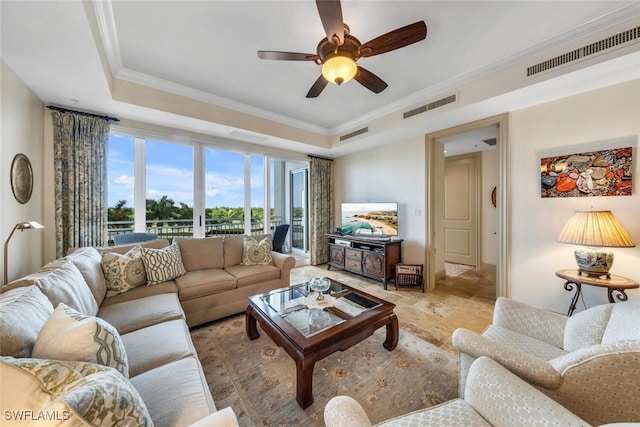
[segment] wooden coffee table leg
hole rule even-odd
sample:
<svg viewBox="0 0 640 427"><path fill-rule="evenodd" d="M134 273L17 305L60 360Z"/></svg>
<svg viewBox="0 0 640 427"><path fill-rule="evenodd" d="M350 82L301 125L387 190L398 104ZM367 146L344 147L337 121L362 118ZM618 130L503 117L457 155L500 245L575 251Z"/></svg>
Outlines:
<svg viewBox="0 0 640 427"><path fill-rule="evenodd" d="M253 311L252 307L248 306L245 313L245 327L247 336L252 340L257 339L259 335L257 328L256 319L252 316Z"/></svg>
<svg viewBox="0 0 640 427"><path fill-rule="evenodd" d="M383 345L386 349L390 351L396 348L399 338L399 329L398 320L397 316L392 312L389 317L389 323L386 324L386 339Z"/></svg>
<svg viewBox="0 0 640 427"><path fill-rule="evenodd" d="M301 360L296 360L296 399L301 408L305 409L311 405L314 401L312 387L313 374L315 362L306 361L303 359Z"/></svg>

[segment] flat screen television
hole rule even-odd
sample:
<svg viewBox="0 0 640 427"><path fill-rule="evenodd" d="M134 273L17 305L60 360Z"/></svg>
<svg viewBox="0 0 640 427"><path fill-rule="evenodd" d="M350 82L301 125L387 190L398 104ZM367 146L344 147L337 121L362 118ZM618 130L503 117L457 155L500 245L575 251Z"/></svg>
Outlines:
<svg viewBox="0 0 640 427"><path fill-rule="evenodd" d="M341 204L341 230L342 234L358 235L385 236L398 236L398 204L394 202L378 203L371 203L367 202L359 203L349 202Z"/></svg>

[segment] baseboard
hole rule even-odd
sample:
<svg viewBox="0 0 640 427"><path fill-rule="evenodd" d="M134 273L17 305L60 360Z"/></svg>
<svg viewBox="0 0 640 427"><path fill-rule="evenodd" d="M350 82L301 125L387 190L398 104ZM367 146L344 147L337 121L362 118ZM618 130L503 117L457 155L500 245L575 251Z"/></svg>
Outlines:
<svg viewBox="0 0 640 427"><path fill-rule="evenodd" d="M442 269L444 270L437 271L435 274L435 279L436 281L442 279L446 277L446 269Z"/></svg>

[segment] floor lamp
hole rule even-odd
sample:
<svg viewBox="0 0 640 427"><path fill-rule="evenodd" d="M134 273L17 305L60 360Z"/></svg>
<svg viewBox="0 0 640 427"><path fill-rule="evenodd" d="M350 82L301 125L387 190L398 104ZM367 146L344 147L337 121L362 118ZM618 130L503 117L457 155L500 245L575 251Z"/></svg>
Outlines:
<svg viewBox="0 0 640 427"><path fill-rule="evenodd" d="M15 225L13 229L7 239L4 245L4 280L3 284L6 285L8 282L8 245L11 238L16 230L24 231L30 229L40 229L44 228L44 226L34 221L30 221L28 222L21 222Z"/></svg>

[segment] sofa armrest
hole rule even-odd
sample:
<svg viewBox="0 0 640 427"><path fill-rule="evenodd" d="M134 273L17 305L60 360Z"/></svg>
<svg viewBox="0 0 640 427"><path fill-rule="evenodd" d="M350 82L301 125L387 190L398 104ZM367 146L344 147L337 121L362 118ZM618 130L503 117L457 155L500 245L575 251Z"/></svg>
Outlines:
<svg viewBox="0 0 640 427"><path fill-rule="evenodd" d="M272 251L271 254L275 266L279 268L281 271L280 277L282 282L283 287L289 286L290 271L295 265L296 261L295 257L290 255Z"/></svg>
<svg viewBox="0 0 640 427"><path fill-rule="evenodd" d="M196 422L191 424L189 427L238 427L239 425L236 415L231 407L226 407L201 419Z"/></svg>
<svg viewBox="0 0 640 427"><path fill-rule="evenodd" d="M585 364L603 364L608 367L615 366L625 366L624 358L631 362L640 360L640 341L636 340L625 340L610 344L600 344L579 349L565 355L553 359L549 362L563 377L570 370ZM592 372L594 368L588 366L589 372Z"/></svg>
<svg viewBox="0 0 640 427"><path fill-rule="evenodd" d="M564 331L567 320L567 316L507 298L502 297L496 300L494 312L493 324L545 342L550 343L560 348L564 348Z"/></svg>
<svg viewBox="0 0 640 427"><path fill-rule="evenodd" d="M560 373L548 362L529 355L514 351L483 336L466 329L458 328L452 336L452 342L454 346L460 353L464 353L476 358L486 356L496 361L506 368L520 377L533 384L549 389L553 389L559 387L562 379Z"/></svg>
<svg viewBox="0 0 640 427"><path fill-rule="evenodd" d="M492 425L496 426L519 425L539 425L549 421L557 425L570 426L588 426L589 424L552 399L487 357L479 357L470 368L464 400L469 404Z"/></svg>
<svg viewBox="0 0 640 427"><path fill-rule="evenodd" d="M325 407L324 412L324 421L326 427L371 427L372 425L362 406L354 399L348 396L336 396L329 401Z"/></svg>

